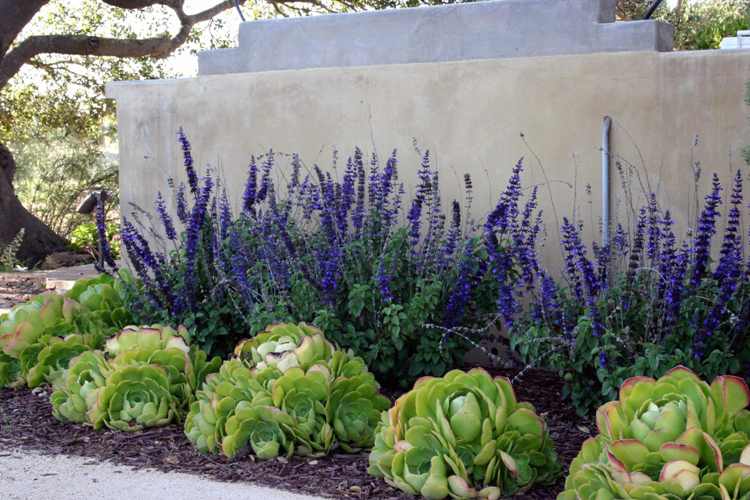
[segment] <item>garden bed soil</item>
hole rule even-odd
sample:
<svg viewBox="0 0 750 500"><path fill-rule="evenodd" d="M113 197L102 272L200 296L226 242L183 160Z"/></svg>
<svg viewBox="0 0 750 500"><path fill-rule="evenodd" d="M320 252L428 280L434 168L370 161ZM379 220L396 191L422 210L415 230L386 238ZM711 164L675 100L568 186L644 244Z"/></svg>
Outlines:
<svg viewBox="0 0 750 500"><path fill-rule="evenodd" d="M328 457L313 459L297 458L255 462L250 456L230 461L221 456L209 456L198 453L184 436L181 427L174 425L133 433L125 433L106 430L98 432L84 426L58 423L52 416L47 392L39 389L33 391L0 389L0 449L30 449L46 454L74 455L139 468L151 468L169 472L191 473L231 482L245 481L300 493L339 498L393 499L410 497L367 474L367 453L348 455L335 453ZM514 383L519 399L531 402L546 420L564 470L579 451L581 443L595 430L589 423L580 419L561 396L562 383L556 375L538 370L530 370ZM562 490L564 473L555 485L538 486L516 497L537 500L552 500ZM514 376L514 372L506 371L502 375Z"/></svg>
<svg viewBox="0 0 750 500"><path fill-rule="evenodd" d="M10 309L15 305L26 301L45 290L45 278L43 274L37 273L17 273L0 273L0 309Z"/></svg>

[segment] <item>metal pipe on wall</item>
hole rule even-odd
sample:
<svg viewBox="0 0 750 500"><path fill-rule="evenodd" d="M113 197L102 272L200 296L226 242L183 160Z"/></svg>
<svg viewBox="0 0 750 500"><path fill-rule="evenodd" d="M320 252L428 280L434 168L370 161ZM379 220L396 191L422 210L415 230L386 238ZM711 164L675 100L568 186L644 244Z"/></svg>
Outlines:
<svg viewBox="0 0 750 500"><path fill-rule="evenodd" d="M609 246L610 218L610 136L612 121L609 116L604 116L602 126L601 168L602 206L602 247Z"/></svg>

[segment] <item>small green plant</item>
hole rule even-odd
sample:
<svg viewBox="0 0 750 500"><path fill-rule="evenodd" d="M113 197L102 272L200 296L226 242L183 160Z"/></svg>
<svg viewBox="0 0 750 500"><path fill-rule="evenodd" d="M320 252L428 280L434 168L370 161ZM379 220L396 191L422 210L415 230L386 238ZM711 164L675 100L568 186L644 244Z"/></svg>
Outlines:
<svg viewBox="0 0 750 500"><path fill-rule="evenodd" d="M0 272L7 272L12 271L20 265L20 263L17 258L17 255L25 235L25 229L21 228L14 238L9 243L3 247L0 247Z"/></svg>
<svg viewBox="0 0 750 500"><path fill-rule="evenodd" d="M87 222L77 226L71 231L69 239L72 248L77 251L83 251L91 253L98 254L99 250L99 236L96 224L92 222ZM106 225L106 232L108 236L109 244L113 258L119 259L119 245L115 240L120 231L119 222L108 222Z"/></svg>

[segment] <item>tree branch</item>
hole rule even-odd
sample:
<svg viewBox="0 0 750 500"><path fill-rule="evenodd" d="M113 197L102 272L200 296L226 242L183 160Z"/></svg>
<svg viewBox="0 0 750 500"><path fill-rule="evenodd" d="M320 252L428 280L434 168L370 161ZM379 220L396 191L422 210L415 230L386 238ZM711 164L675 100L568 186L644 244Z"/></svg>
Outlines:
<svg viewBox="0 0 750 500"><path fill-rule="evenodd" d="M48 53L88 56L107 56L125 58L150 57L166 57L186 42L194 25L211 19L222 12L234 6L234 2L230 0L220 2L209 8L192 15L185 14L182 7L183 0L104 0L107 4L129 9L141 8L152 5L165 5L173 9L181 22L181 27L178 33L172 37L165 37L138 39L122 39L80 35L40 35L28 37L19 44L0 61L0 90L19 71L22 66L38 55ZM39 2L43 0L29 0Z"/></svg>
<svg viewBox="0 0 750 500"><path fill-rule="evenodd" d="M49 0L26 0L22 1L14 0L0 0L0 35L0 62L8 50L11 44L24 27L43 6L49 2Z"/></svg>

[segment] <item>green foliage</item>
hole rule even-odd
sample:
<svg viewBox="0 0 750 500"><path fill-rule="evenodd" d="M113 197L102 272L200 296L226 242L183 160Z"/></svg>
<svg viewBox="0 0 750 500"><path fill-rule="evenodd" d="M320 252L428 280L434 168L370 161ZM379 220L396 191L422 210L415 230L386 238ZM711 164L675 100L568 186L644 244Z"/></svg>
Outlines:
<svg viewBox="0 0 750 500"><path fill-rule="evenodd" d="M231 458L245 451L250 451L263 460L283 455L323 456L336 448L351 452L370 447L381 412L389 407L389 401L378 393L378 384L361 359L337 349L326 339L321 331L304 323L299 325L287 324L273 325L255 337L239 344L236 350L237 358L225 362L217 374L209 375L192 406L185 422L185 434L201 452L220 452Z"/></svg>
<svg viewBox="0 0 750 500"><path fill-rule="evenodd" d="M25 229L21 228L15 237L5 246L0 246L0 272L6 272L13 271L20 263L16 256L25 236Z"/></svg>
<svg viewBox="0 0 750 500"><path fill-rule="evenodd" d="M99 236L95 222L86 222L75 227L70 234L69 239L72 249L79 251L87 251L94 254L98 253L98 242ZM119 238L120 226L118 221L111 221L106 224L106 229L113 258L119 259Z"/></svg>
<svg viewBox="0 0 750 500"><path fill-rule="evenodd" d="M735 36L738 31L750 28L750 6L746 0L712 0L708 1L689 1L683 11L675 13L674 23L676 27L675 34L675 47L681 50L694 50L717 49L722 39L728 36Z"/></svg>
<svg viewBox="0 0 750 500"><path fill-rule="evenodd" d="M413 495L420 494L429 499L456 498L497 498L523 491L535 484L549 484L559 475L560 469L544 420L537 415L530 403L518 403L509 379L501 377L493 378L483 369L473 369L467 373L459 370L451 371L441 378L424 378L419 380L411 391L402 396L388 412L383 414L370 457L369 474L384 478L391 485Z"/></svg>
<svg viewBox="0 0 750 500"><path fill-rule="evenodd" d="M710 386L685 367L678 366L659 379L636 377L626 380L619 391L619 399L605 404L597 411L598 436L587 440L571 465L564 492L559 495L558 500L575 500L583 498L670 499L741 500L750 496L750 411L746 410L750 402L750 390L742 378L731 376L718 376Z"/></svg>
<svg viewBox="0 0 750 500"><path fill-rule="evenodd" d="M149 427L165 425L184 416L194 397L195 390L203 383L207 375L218 370L221 362L217 357L208 362L205 353L196 349L190 349L185 341L186 330L154 325L150 327L127 327L107 341L104 353L97 351L87 351L72 360L67 370L62 372L55 382L52 397L53 413L59 420L90 424L97 430L104 426L123 431L134 431Z"/></svg>
<svg viewBox="0 0 750 500"><path fill-rule="evenodd" d="M709 279L699 288L691 291L681 306L676 324L668 330L655 335L658 325L664 318L660 316L659 302L654 297L652 288L657 286L651 279L642 275L629 284L622 274L614 285L597 299L596 306L604 325L604 333L598 337L593 335L591 316L585 305L568 294L562 294L561 307L566 318L575 325L567 339L554 326L525 317L514 326L511 347L530 363L556 370L566 381L562 396L570 399L580 416L588 416L591 410L606 401L616 398L619 386L628 378L639 375L658 377L674 366L684 365L705 378L711 378L723 373L738 373L750 360L750 348L745 341L746 332L734 328L731 318L740 316L742 304L734 301L727 305L726 320L714 330L707 342L706 355L698 359L692 349L703 327L703 319L713 305L704 298L718 296L720 283ZM747 297L750 292L750 284L743 282L737 298Z"/></svg>
<svg viewBox="0 0 750 500"><path fill-rule="evenodd" d="M734 36L738 30L747 29L750 25L750 11L747 0L681 0L672 4L664 1L654 14L653 18L671 23L674 27L674 47L678 50L692 50L717 49L722 39L728 36ZM649 0L618 0L617 5L618 18L625 20L637 20L642 19L648 8L653 2Z"/></svg>
<svg viewBox="0 0 750 500"><path fill-rule="evenodd" d="M407 387L421 375L439 376L460 363L471 344L459 335L447 335L439 326L444 324L447 304L461 272L458 267L425 276L420 275L417 259L408 240L408 227L401 227L393 231L384 249L377 241L357 240L343 244L343 253L346 257L343 272L336 298L332 301L315 289L300 272L292 276L291 293L285 296L269 295L269 301L279 300L277 305L257 305L253 318L275 317L281 309L281 317L311 322L322 329L331 340L362 357L379 380L390 387ZM487 272L471 289L472 310L461 323L469 325L491 315L496 308L497 284ZM381 261L393 270L390 277L389 291L395 299L385 301L379 281ZM472 243L477 250L473 256L476 266L486 257L477 237ZM295 234L301 243L307 234Z"/></svg>

